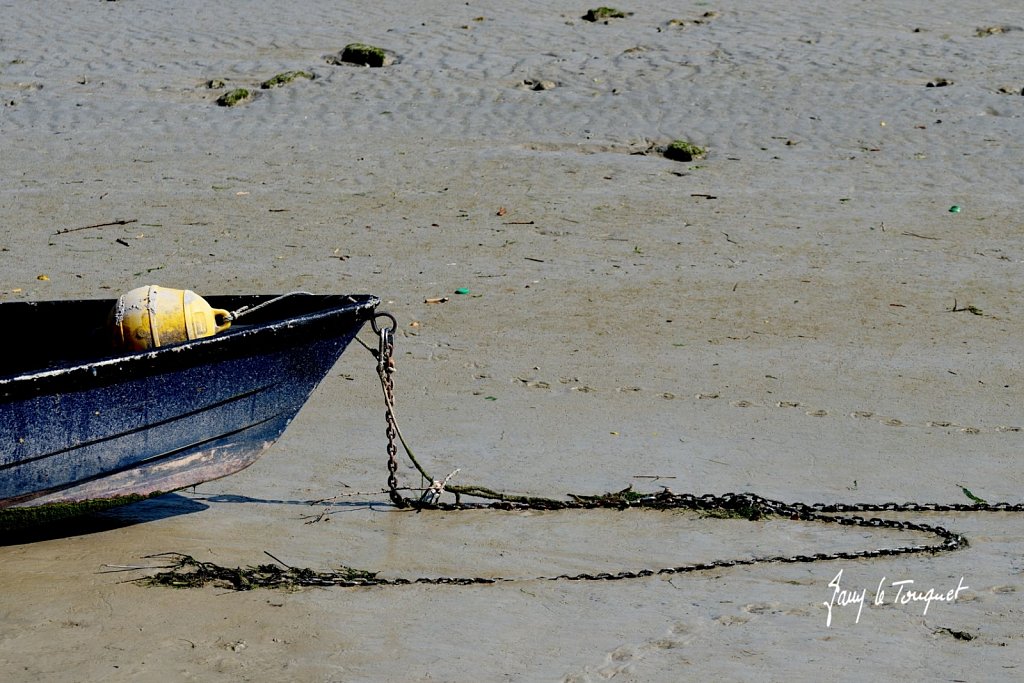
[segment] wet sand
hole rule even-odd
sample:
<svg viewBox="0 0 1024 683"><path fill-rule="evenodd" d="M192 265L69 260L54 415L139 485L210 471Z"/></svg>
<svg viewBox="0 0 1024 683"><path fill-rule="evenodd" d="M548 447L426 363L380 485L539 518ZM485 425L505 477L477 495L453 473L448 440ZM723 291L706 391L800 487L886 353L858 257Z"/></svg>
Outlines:
<svg viewBox="0 0 1024 683"><path fill-rule="evenodd" d="M224 5L123 0L103 3L7 3L0 52L0 296L5 300L110 297L149 282L203 292L375 292L398 318L396 395L403 431L433 473L512 492L557 495L621 490L750 491L788 501L967 501L961 486L990 501L1021 502L1021 319L1022 59L1024 36L1006 3L899 2L885 9L838 2L621 6L634 14L605 24L582 21L587 5L380 3L359 10L315 3ZM568 572L632 570L762 554L827 552L917 542L917 535L835 530L784 521L712 520L674 513L406 513L386 505L383 406L370 354L353 345L267 457L239 475L87 520L59 534L0 539L0 674L6 680L565 680L816 680L825 666L839 679L1000 680L1019 672L1023 606L1020 515L943 513L907 516L966 533L971 548L947 555L747 567L611 583L550 582L531 578ZM341 563L394 576L514 576L524 580L495 586L235 592L142 588L108 566L152 564L145 556L173 550L231 566L267 562L266 551L292 565L327 569ZM386 47L399 61L381 69L332 65L325 59L353 41ZM967 584L955 603L894 604L895 586L873 605L879 587L910 579L920 590L953 590ZM708 149L707 159L677 163L650 151L681 137ZM866 607L826 608L839 570L843 588L867 591ZM244 106L218 107L216 97L237 86L259 92ZM298 68L316 77L261 91L260 82ZM63 233L57 231L115 221L135 222Z"/></svg>

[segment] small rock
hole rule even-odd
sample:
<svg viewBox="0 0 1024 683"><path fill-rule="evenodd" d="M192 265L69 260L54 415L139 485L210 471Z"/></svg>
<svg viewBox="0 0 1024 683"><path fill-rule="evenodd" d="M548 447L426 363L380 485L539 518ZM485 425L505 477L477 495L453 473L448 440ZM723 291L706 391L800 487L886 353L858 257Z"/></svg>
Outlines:
<svg viewBox="0 0 1024 683"><path fill-rule="evenodd" d="M706 12L698 18L689 20L676 18L668 21L667 24L670 27L685 27L689 25L700 25L706 23L719 16L719 12L712 10Z"/></svg>
<svg viewBox="0 0 1024 683"><path fill-rule="evenodd" d="M231 107L243 104L251 99L251 95L250 91L244 88L237 88L221 95L216 101L219 106Z"/></svg>
<svg viewBox="0 0 1024 683"><path fill-rule="evenodd" d="M395 63L396 59L393 54L381 48L361 43L351 43L336 55L326 57L328 63L335 65L350 64L380 68Z"/></svg>
<svg viewBox="0 0 1024 683"><path fill-rule="evenodd" d="M985 37L1009 32L1022 30L1021 27L1005 25L995 25L976 29L976 37Z"/></svg>
<svg viewBox="0 0 1024 683"><path fill-rule="evenodd" d="M289 71L278 74L262 83L260 88L265 89L276 88L287 84L299 78L313 80L315 77L313 73L306 71L297 70L295 71Z"/></svg>
<svg viewBox="0 0 1024 683"><path fill-rule="evenodd" d="M557 87L557 83L550 80L537 80L527 79L523 81L523 85L534 91L544 91L553 89Z"/></svg>
<svg viewBox="0 0 1024 683"><path fill-rule="evenodd" d="M614 8L602 6L588 10L586 14L582 17L583 20L593 22L600 22L608 23L608 19L619 18L625 18L633 14L632 12L624 12Z"/></svg>
<svg viewBox="0 0 1024 683"><path fill-rule="evenodd" d="M209 89L220 89L226 87L226 82L221 79L211 79L205 82L205 87Z"/></svg>
<svg viewBox="0 0 1024 683"><path fill-rule="evenodd" d="M685 140L680 139L674 141L666 147L662 155L671 160L687 162L697 159L701 159L706 156L707 150L691 143Z"/></svg>
<svg viewBox="0 0 1024 683"><path fill-rule="evenodd" d="M932 633L948 635L958 640L969 641L974 640L977 636L969 632L957 630L946 627L942 627L934 630Z"/></svg>

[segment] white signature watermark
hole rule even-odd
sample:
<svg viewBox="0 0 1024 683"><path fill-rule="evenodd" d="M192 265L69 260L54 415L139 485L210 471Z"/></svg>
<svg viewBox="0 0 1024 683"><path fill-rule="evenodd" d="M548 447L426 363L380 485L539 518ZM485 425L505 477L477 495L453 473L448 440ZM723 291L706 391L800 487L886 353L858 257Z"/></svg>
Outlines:
<svg viewBox="0 0 1024 683"><path fill-rule="evenodd" d="M887 604L906 605L913 603L923 603L922 615L926 615L933 602L943 602L954 603L959 597L961 592L970 588L964 584L964 577L961 576L956 587L946 590L930 587L925 590L915 587L914 579L905 579L886 583L887 579L883 576L878 583L874 594L871 598L871 605L878 606ZM863 608L868 599L868 588L846 589L841 586L843 571L841 569L827 585L833 590L830 599L823 603L827 610L826 627L831 627L834 608L857 607L855 623L859 623Z"/></svg>

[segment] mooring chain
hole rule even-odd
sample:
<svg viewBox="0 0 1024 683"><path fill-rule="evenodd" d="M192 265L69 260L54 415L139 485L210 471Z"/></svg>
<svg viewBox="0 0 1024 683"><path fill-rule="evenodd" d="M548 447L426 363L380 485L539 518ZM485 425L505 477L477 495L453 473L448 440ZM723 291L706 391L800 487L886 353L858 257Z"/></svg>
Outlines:
<svg viewBox="0 0 1024 683"><path fill-rule="evenodd" d="M969 546L966 537L940 526L902 520L865 517L856 513L961 512L1024 512L1024 504L977 502L973 504L903 503L786 503L750 493L703 494L675 494L667 488L655 494L641 494L630 489L600 496L571 495L569 500L504 494L477 486L450 486L447 491L455 495L455 503L441 502L438 497L448 483L431 480L403 439L394 413L394 317L386 313L376 314L391 321L391 326L379 326L375 317L370 324L379 338L378 348L374 350L386 408L389 497L396 507L447 511L468 510L542 511L597 509L688 510L713 515L757 520L770 518L922 533L938 537L939 542L862 550L712 560L664 568L535 577L536 580L606 581L639 578L768 563L806 563L954 551ZM209 581L219 581L241 590L257 587L305 586L391 586L417 584L450 585L492 584L523 579L491 577L382 578L375 573L345 568L339 571L319 572L285 566L262 565L245 570L224 568L183 555L176 555L178 564L169 571L144 580L165 585L200 585ZM396 440L400 440L411 461L432 486L427 490L439 494L414 500L402 496L397 479L398 461ZM475 504L461 501L463 494L491 500Z"/></svg>
<svg viewBox="0 0 1024 683"><path fill-rule="evenodd" d="M391 501L399 508L407 507L406 499L399 493L397 478L398 465L396 440L398 435L398 427L394 412L394 385L393 376L395 369L393 356L394 348L394 333L397 323L391 314L381 313L377 315L391 319L392 326L378 326L375 316L371 321L371 328L378 334L379 342L377 353L377 369L385 400L385 410L388 461L388 490Z"/></svg>
<svg viewBox="0 0 1024 683"><path fill-rule="evenodd" d="M751 493L713 495L675 494L667 490L652 495L638 495L628 489L619 493L593 497L579 496L567 501L542 498L529 501L494 501L490 503L458 503L418 504L421 509L454 510L555 510L604 508L666 510L687 509L712 513L723 512L753 520L775 516L796 520L922 532L940 537L941 543L923 544L855 551L807 554L760 556L736 559L721 559L662 568L530 577L454 577L386 578L372 572L345 567L332 571L318 571L279 564L240 568L227 568L208 562L200 562L187 555L172 554L176 561L169 570L140 580L153 585L196 587L212 583L240 590L303 586L370 587L374 586L495 584L526 580L575 581L611 581L671 575L769 563L813 563L825 561L866 559L907 554L948 552L967 547L967 539L943 527L897 520L837 515L815 509L837 507L829 505L811 506L800 503L789 504L764 498ZM872 504L840 505L844 510L927 511L947 507L935 504ZM979 504L947 506L966 511L1024 512L1024 505Z"/></svg>

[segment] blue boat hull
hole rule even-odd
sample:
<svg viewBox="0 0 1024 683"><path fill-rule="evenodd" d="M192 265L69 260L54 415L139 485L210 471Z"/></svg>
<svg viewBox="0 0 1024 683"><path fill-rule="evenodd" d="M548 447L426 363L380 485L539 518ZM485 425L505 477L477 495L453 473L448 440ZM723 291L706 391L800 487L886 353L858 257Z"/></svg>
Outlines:
<svg viewBox="0 0 1024 683"><path fill-rule="evenodd" d="M380 302L374 297L329 297L295 296L220 335L144 352L88 359L62 360L51 366L0 378L0 508L120 500L176 490L235 473L251 464L275 442ZM264 301L271 297L208 298L212 305L229 309ZM88 302L86 320L113 302ZM49 317L61 311L56 308L40 312Z"/></svg>

